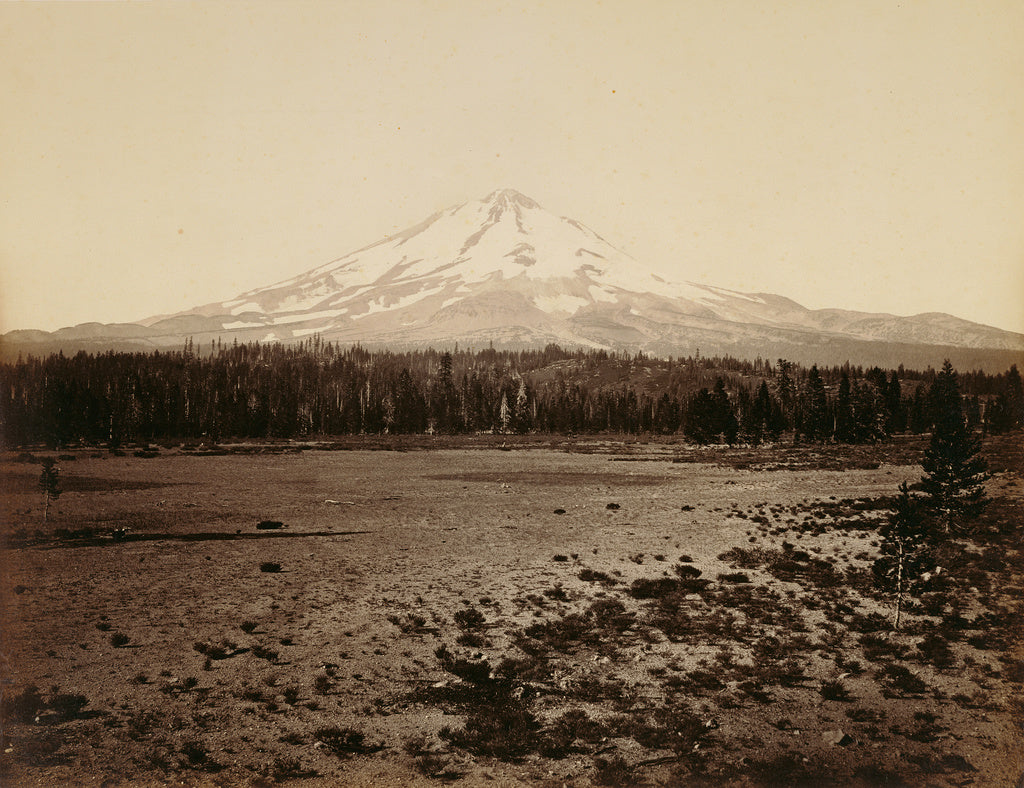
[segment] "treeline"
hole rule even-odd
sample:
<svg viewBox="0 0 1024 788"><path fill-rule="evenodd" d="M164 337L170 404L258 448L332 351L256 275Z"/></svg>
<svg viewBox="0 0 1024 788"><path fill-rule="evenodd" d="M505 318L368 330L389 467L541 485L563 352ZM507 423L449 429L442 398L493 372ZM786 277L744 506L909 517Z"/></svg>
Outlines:
<svg viewBox="0 0 1024 788"><path fill-rule="evenodd" d="M298 345L212 345L199 354L189 341L181 352L60 354L0 365L0 427L6 445L92 443L113 445L162 440L282 439L358 433L469 433L478 431L576 433L680 433L694 442L756 443L785 436L807 441L871 442L884 440L892 433L929 431L935 420L934 371L864 369L848 365L807 369L791 362L692 357L668 360L604 351L568 351L552 345L540 351L372 351L359 347L342 348L315 338ZM1002 374L967 373L960 375L964 417L969 426L1000 432L1024 425L1024 397L1017 368Z"/></svg>

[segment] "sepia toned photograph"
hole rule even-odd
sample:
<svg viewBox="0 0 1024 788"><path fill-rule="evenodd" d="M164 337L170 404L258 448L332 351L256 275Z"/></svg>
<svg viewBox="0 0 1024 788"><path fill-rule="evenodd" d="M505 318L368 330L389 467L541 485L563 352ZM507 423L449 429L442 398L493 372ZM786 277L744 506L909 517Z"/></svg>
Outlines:
<svg viewBox="0 0 1024 788"><path fill-rule="evenodd" d="M646 0L475 2L470 0L88 0L0 3L0 697L0 786L301 787L1020 788L1024 785L1024 17L1015 1Z"/></svg>

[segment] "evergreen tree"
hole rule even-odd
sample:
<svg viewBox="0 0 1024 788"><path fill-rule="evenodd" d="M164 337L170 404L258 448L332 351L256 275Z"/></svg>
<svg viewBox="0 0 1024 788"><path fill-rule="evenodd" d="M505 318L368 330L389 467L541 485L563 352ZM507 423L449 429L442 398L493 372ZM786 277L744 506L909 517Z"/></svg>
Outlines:
<svg viewBox="0 0 1024 788"><path fill-rule="evenodd" d="M738 432L738 423L727 393L723 379L720 377L716 379L713 396L714 402L711 431L714 435L719 436L730 445L735 443Z"/></svg>
<svg viewBox="0 0 1024 788"><path fill-rule="evenodd" d="M925 432L928 426L928 411L924 384L920 384L916 389L909 409L908 420L908 428L914 433L919 434Z"/></svg>
<svg viewBox="0 0 1024 788"><path fill-rule="evenodd" d="M686 410L684 425L684 435L698 444L708 444L715 438L714 425L716 410L716 400L707 388L703 388L689 400Z"/></svg>
<svg viewBox="0 0 1024 788"><path fill-rule="evenodd" d="M759 418L749 390L745 387L740 387L737 396L737 406L739 425L739 433L744 441L755 445L761 443L763 436L763 420Z"/></svg>
<svg viewBox="0 0 1024 788"><path fill-rule="evenodd" d="M953 534L965 528L965 522L978 516L987 504L984 483L988 479L987 464L979 454L980 444L965 425L956 373L947 359L932 387L930 396L935 421L930 443L921 462L925 472L919 485L927 496L927 507L935 517L940 528L947 534Z"/></svg>
<svg viewBox="0 0 1024 788"><path fill-rule="evenodd" d="M902 397L902 388L897 371L893 369L885 390L885 405L887 413L886 430L888 434L900 433L907 429L907 416Z"/></svg>
<svg viewBox="0 0 1024 788"><path fill-rule="evenodd" d="M828 416L828 407L823 380L815 364L809 372L802 410L802 433L807 440L814 441L825 441L831 433L831 427Z"/></svg>
<svg viewBox="0 0 1024 788"><path fill-rule="evenodd" d="M841 375L835 409L835 437L838 442L849 443L854 440L854 422L852 390L848 372L844 369Z"/></svg>
<svg viewBox="0 0 1024 788"><path fill-rule="evenodd" d="M1008 420L1008 429L1014 429L1024 426L1024 386L1016 365L1012 365L1004 378L1004 394L1007 400Z"/></svg>
<svg viewBox="0 0 1024 788"><path fill-rule="evenodd" d="M1005 376L1000 376L1000 386L994 399L986 404L984 416L985 431L992 434L1001 434L1012 430L1024 425L1024 392L1017 366L1013 365Z"/></svg>
<svg viewBox="0 0 1024 788"><path fill-rule="evenodd" d="M853 434L856 441L861 443L882 441L888 438L888 433L886 428L887 416L882 398L876 386L869 382L859 382L855 388L853 394Z"/></svg>
<svg viewBox="0 0 1024 788"><path fill-rule="evenodd" d="M49 504L51 499L57 500L62 492L60 484L59 467L56 463L56 459L47 457L42 460L42 471L38 483L40 488L44 494L44 523L47 521Z"/></svg>
<svg viewBox="0 0 1024 788"><path fill-rule="evenodd" d="M512 412L508 404L507 397L504 391L501 395L499 410L500 431L507 434L510 430L510 426L512 421Z"/></svg>
<svg viewBox="0 0 1024 788"><path fill-rule="evenodd" d="M916 582L927 572L934 568L929 546L929 532L926 514L920 502L910 494L908 486L905 481L900 486L893 513L879 531L881 539L880 556L874 563L872 568L876 584L895 595L893 630L899 630L905 595L915 590Z"/></svg>
<svg viewBox="0 0 1024 788"><path fill-rule="evenodd" d="M765 415L765 426L768 437L773 441L777 441L787 426L787 420L781 404L771 396L766 384L762 384L758 397L758 407L764 409Z"/></svg>
<svg viewBox="0 0 1024 788"><path fill-rule="evenodd" d="M518 433L527 433L532 425L532 421L529 406L529 399L528 390L524 379L519 377L516 397L513 409L512 423L514 430Z"/></svg>
<svg viewBox="0 0 1024 788"><path fill-rule="evenodd" d="M777 365L777 384L778 398L786 424L782 427L783 431L792 424L795 405L795 385L791 376L793 364L784 359L779 359Z"/></svg>
<svg viewBox="0 0 1024 788"><path fill-rule="evenodd" d="M678 402L671 398L667 393L663 393L654 405L653 430L660 434L670 434L678 431L680 420Z"/></svg>
<svg viewBox="0 0 1024 788"><path fill-rule="evenodd" d="M440 358L438 374L432 402L434 415L438 430L445 433L453 433L458 431L457 426L456 400L453 376L453 359L451 351L445 351Z"/></svg>

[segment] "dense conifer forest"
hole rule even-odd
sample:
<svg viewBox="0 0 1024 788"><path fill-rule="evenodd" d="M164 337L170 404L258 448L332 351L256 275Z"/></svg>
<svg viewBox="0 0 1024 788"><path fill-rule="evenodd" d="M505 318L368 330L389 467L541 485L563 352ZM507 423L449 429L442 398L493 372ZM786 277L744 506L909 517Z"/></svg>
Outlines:
<svg viewBox="0 0 1024 788"><path fill-rule="evenodd" d="M0 430L7 447L44 443L54 447L80 442L112 445L164 440L285 439L360 433L441 433L506 432L679 434L696 443L755 443L780 440L859 443L885 441L892 433L929 431L935 420L935 370L802 366L782 359L743 361L728 357L663 359L598 350L567 350L551 345L542 350L371 351L360 347L342 348L315 338L297 345L214 344L199 350L190 342L177 352L76 354L31 357L0 365ZM968 426L997 434L1024 424L1024 393L1015 365L1004 373L959 372L964 416Z"/></svg>

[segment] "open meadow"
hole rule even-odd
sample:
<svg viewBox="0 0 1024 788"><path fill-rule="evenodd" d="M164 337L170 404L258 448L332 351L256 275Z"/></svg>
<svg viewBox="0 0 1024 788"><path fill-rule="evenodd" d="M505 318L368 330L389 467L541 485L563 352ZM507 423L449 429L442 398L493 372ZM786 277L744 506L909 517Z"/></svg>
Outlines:
<svg viewBox="0 0 1024 788"><path fill-rule="evenodd" d="M67 452L59 464L62 493L43 518L39 455L3 456L3 682L2 777L4 785L552 785L1014 785L1024 772L1021 524L1024 520L1024 465L1018 434L984 443L992 470L986 518L1003 536L957 543L941 573L910 604L903 627L893 633L891 598L875 589L871 567L879 549L878 531L900 483L919 480L920 438L876 447L694 448L672 443L553 438L380 439L319 446L288 444L211 449L180 447L126 453L87 448Z"/></svg>

